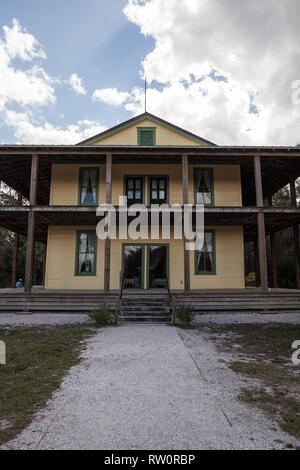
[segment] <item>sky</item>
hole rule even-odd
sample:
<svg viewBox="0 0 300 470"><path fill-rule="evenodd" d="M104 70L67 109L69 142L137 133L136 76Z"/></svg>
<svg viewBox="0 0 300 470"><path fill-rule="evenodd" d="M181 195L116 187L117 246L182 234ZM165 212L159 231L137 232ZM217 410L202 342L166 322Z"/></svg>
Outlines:
<svg viewBox="0 0 300 470"><path fill-rule="evenodd" d="M74 144L130 118L144 112L144 78L146 74L148 85L146 110L220 145L296 145L300 140L300 30L298 26L300 11L299 0L212 0L96 0L12 0L0 3L0 144Z"/></svg>

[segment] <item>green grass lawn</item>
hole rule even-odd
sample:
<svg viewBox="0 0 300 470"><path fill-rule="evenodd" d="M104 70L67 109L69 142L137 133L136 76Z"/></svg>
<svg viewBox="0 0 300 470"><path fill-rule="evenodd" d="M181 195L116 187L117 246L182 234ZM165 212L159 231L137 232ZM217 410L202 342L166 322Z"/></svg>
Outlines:
<svg viewBox="0 0 300 470"><path fill-rule="evenodd" d="M6 365L0 365L0 444L13 438L27 425L31 422L35 413L44 407L46 402L61 383L63 377L69 369L80 361L80 353L84 345L83 340L94 334L95 329L88 325L70 325L27 327L0 327L0 339L6 343Z"/></svg>
<svg viewBox="0 0 300 470"><path fill-rule="evenodd" d="M300 439L300 367L292 364L291 357L294 350L290 347L294 340L300 340L300 325L278 324L257 325L251 324L239 324L222 326L216 325L208 327L217 346L222 351L229 352L233 358L228 364L234 372L259 380L259 385L244 388L238 397L243 401L252 404L261 408L278 421L282 429Z"/></svg>

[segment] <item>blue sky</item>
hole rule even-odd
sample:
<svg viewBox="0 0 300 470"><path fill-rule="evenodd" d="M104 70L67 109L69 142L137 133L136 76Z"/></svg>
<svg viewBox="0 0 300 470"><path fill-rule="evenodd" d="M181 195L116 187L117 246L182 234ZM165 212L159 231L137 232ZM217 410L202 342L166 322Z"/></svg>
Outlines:
<svg viewBox="0 0 300 470"><path fill-rule="evenodd" d="M73 144L144 111L144 90L142 76L146 74L148 83L147 110L202 137L219 144L234 145L295 145L300 139L300 32L298 22L300 11L300 0L245 0L241 2L233 0L86 0L12 0L0 2L0 143L43 144Z"/></svg>
<svg viewBox="0 0 300 470"><path fill-rule="evenodd" d="M102 121L109 127L132 116L125 108L113 107L105 103L92 101L91 94L95 89L115 87L127 90L137 86L143 86L139 73L142 59L154 46L153 39L140 34L138 26L128 21L122 10L126 4L126 0L114 0L110 2L103 0L50 0L13 0L8 2L0 2L0 27L11 26L13 18L18 19L22 26L39 41L47 56L46 60L38 61L50 76L65 80L75 73L81 78L87 91L86 95L75 94L68 85L55 86L56 102L42 108L43 117L52 124L64 127L79 120ZM11 143L16 141L13 130L2 123L0 130L0 142ZM27 68L29 64L24 64L17 59L13 62L20 68Z"/></svg>

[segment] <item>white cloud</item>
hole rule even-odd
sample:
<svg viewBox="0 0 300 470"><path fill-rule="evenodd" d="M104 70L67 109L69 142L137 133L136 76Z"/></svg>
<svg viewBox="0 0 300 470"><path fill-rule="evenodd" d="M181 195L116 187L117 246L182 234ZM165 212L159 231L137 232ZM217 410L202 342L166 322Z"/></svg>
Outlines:
<svg viewBox="0 0 300 470"><path fill-rule="evenodd" d="M27 32L26 28L22 28L18 20L14 18L12 21L12 27L5 26L3 27L4 35L4 42L3 44L10 58L20 57L24 61L29 61L35 58L39 58L46 59L46 55L36 38Z"/></svg>
<svg viewBox="0 0 300 470"><path fill-rule="evenodd" d="M69 82L72 88L75 92L75 93L85 95L87 92L84 86L83 85L81 78L76 74L72 74L70 78Z"/></svg>
<svg viewBox="0 0 300 470"><path fill-rule="evenodd" d="M0 40L0 110L3 118L2 124L12 128L18 144L74 144L106 129L102 122L81 120L64 128L50 123L42 117L41 107L55 102L56 98L53 84L69 83L77 94L87 94L80 78L77 74L72 74L69 80L59 80L48 75L43 68L38 65L34 65L24 70L23 64L16 67L14 61L16 57L25 63L38 59L46 59L46 55L38 41L21 26L18 20L14 19L11 27L3 26L4 35ZM24 111L14 110L16 104Z"/></svg>
<svg viewBox="0 0 300 470"><path fill-rule="evenodd" d="M80 120L75 124L69 125L65 128L58 126L54 126L47 121L37 122L34 118L31 113L21 113L11 110L5 110L5 118L6 124L13 127L19 144L58 144L69 144L73 145L92 136L105 130L107 128L101 123L96 121L84 120Z"/></svg>
<svg viewBox="0 0 300 470"><path fill-rule="evenodd" d="M148 110L195 132L219 144L282 144L294 145L299 140L300 130L298 126L300 115L300 105L293 105L291 99L291 83L299 78L300 36L298 23L300 4L298 0L282 0L278 2L271 0L247 0L240 2L233 0L128 0L124 11L128 19L140 27L142 34L150 36L155 40L155 48L143 59L141 75L146 74L150 83L154 80L162 84L158 90L154 81L147 95ZM143 110L143 89L132 89L124 107L136 114ZM252 103L258 110L257 114L249 113L251 96ZM226 77L226 82L213 79L214 75Z"/></svg>
<svg viewBox="0 0 300 470"><path fill-rule="evenodd" d="M44 59L46 57L37 40L24 29L15 18L11 28L4 26L4 38L0 40L0 111L6 105L12 103L17 103L21 105L43 105L55 102L55 96L54 89L52 85L54 81L42 68L36 65L26 70L16 69L13 64L13 60L18 57L23 61L31 61L36 58Z"/></svg>
<svg viewBox="0 0 300 470"><path fill-rule="evenodd" d="M100 101L113 106L119 106L123 105L130 96L128 92L121 92L119 91L115 88L108 88L104 89L96 89L92 95L92 99L95 101Z"/></svg>

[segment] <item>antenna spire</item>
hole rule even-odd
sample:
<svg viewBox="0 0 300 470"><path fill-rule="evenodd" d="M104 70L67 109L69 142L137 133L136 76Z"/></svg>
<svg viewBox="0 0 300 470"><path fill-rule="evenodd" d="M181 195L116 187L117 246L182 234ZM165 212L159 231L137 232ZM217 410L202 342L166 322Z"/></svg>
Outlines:
<svg viewBox="0 0 300 470"><path fill-rule="evenodd" d="M145 76L145 111L146 113L147 98L147 83L146 74Z"/></svg>

